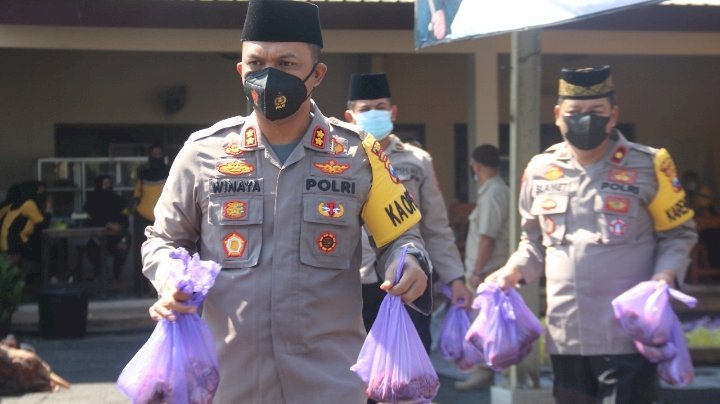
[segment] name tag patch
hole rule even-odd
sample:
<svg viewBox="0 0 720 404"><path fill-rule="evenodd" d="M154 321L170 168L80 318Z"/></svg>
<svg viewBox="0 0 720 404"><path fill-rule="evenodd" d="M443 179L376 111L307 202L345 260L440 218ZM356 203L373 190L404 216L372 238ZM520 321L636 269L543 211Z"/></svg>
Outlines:
<svg viewBox="0 0 720 404"><path fill-rule="evenodd" d="M211 193L215 194L238 193L262 193L262 179L210 179L210 189Z"/></svg>

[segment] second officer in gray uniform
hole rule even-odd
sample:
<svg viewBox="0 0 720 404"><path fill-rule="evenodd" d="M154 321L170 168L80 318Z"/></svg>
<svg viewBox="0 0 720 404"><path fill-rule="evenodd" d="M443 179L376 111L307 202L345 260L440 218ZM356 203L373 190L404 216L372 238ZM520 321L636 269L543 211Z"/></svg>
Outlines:
<svg viewBox="0 0 720 404"><path fill-rule="evenodd" d="M386 74L382 73L353 74L350 80L348 100L348 109L345 113L345 118L376 138L388 157L398 177L413 197L421 212L420 232L422 236L435 272L441 282L450 286L453 303L461 299L469 306L472 294L465 285L463 264L456 246L454 234L449 226L446 206L439 188L430 154L421 148L403 142L392 133L397 112L397 106L391 101L391 94ZM378 278L375 272L375 255L367 237L363 237L363 256L361 272L363 280L363 316L367 330L372 326L384 294L378 287ZM409 313L425 347L429 351L431 343L430 326L430 317L410 309Z"/></svg>

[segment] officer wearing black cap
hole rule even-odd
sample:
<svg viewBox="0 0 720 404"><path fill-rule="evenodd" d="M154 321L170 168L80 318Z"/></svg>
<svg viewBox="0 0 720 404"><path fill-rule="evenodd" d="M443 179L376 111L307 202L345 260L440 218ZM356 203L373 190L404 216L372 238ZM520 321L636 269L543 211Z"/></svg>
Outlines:
<svg viewBox="0 0 720 404"><path fill-rule="evenodd" d="M423 216L419 227L436 274L441 282L450 286L453 304L461 300L469 307L472 299L472 294L465 285L463 266L453 233L449 225L446 207L436 179L432 158L425 150L402 141L392 133L398 107L392 102L389 84L385 73L352 74L350 81L345 119L374 136L388 157L398 177L413 196ZM368 241L364 239L361 273L363 284L363 317L366 329L370 329L379 309L384 294L377 286L378 278L375 272L375 254ZM431 346L430 317L410 309L409 314L425 347L429 351Z"/></svg>
<svg viewBox="0 0 720 404"><path fill-rule="evenodd" d="M615 127L619 114L609 65L591 68L562 69L559 84L558 103L554 108L556 123L565 140L533 158L524 172L519 203L523 233L518 249L503 267L487 279L500 282L503 287L516 286L520 281L533 282L545 274L547 295L547 348L553 364L555 398L560 403L599 402L608 403L650 403L656 401L657 379L656 366L641 356L614 316L611 300L640 282L652 279L672 285L683 280L689 261L689 253L697 238L691 210L685 206L685 194L678 178L675 166L668 152L628 141Z"/></svg>
<svg viewBox="0 0 720 404"><path fill-rule="evenodd" d="M386 279L381 288L428 312L431 306L429 285L430 271L417 225L422 215L410 196L394 174L377 142L351 125L324 116L311 98L313 89L321 83L328 67L319 61L322 39L317 5L296 1L251 0L242 36L242 60L237 66L245 95L255 111L247 117L232 117L192 135L177 156L155 211L156 222L145 231L148 239L143 248L144 270L162 296L149 310L155 320L188 311L185 295L166 285L168 252L179 246L200 253L203 259L219 262L223 268L203 305L203 317L214 334L219 360L221 381L214 401L220 403L365 403L365 387L350 367L356 360L365 336L361 318L362 299L358 273L361 255L361 224L366 225L378 250L380 274ZM396 284L392 282L403 245L409 247L402 277Z"/></svg>

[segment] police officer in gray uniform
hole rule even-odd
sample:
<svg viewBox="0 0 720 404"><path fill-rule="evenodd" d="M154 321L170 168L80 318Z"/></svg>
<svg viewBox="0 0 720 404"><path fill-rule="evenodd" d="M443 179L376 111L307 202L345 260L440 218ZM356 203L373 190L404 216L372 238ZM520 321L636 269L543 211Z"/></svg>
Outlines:
<svg viewBox="0 0 720 404"><path fill-rule="evenodd" d="M517 250L503 267L487 278L506 287L537 280L543 273L546 277L547 313L547 349L551 357L554 374L554 396L559 403L651 403L656 399L657 385L656 367L639 354L613 314L611 300L640 282L652 279L672 285L683 280L689 260L689 253L697 238L691 210L685 206L685 194L679 181L674 163L667 152L628 141L615 127L619 113L609 66L580 69L563 69L559 83L559 100L554 109L556 122L565 140L533 158L524 172L518 208L522 217L522 238Z"/></svg>
<svg viewBox="0 0 720 404"><path fill-rule="evenodd" d="M353 74L350 80L348 96L348 109L345 113L346 120L357 125L366 132L372 134L379 143L388 157L397 176L413 197L421 212L423 217L420 223L420 231L434 269L441 283L450 286L452 303L457 303L460 299L468 308L471 302L472 294L465 284L464 269L447 216L447 209L437 182L431 155L427 151L402 141L392 133L398 109L391 99L390 87L385 73L370 73L366 74ZM366 237L363 241L363 258L361 272L363 283L363 316L366 329L370 329L375 318L384 294L378 287L375 271L375 254ZM430 317L414 310L409 310L410 316L428 353L431 346Z"/></svg>
<svg viewBox="0 0 720 404"><path fill-rule="evenodd" d="M178 246L220 263L223 267L205 301L202 315L215 337L221 377L215 403L365 403L365 386L349 368L356 360L366 334L361 321L361 287L357 271L361 259L360 228L364 223L378 248L380 276L387 278L381 288L426 311L431 307L429 284L430 274L418 228L421 213L394 173L378 142L349 125L324 116L309 96L322 80L328 67L319 61L322 40L317 7L310 2L251 0L242 36L242 62L237 65L245 94L255 111L249 116L229 118L191 136L177 156L155 210L156 221L145 230L148 238L143 247L144 272L160 292L160 299L150 309L151 317L174 319L176 314L192 311L184 302L189 298L167 283L168 253ZM408 249L403 275L396 284L393 277L405 245Z"/></svg>

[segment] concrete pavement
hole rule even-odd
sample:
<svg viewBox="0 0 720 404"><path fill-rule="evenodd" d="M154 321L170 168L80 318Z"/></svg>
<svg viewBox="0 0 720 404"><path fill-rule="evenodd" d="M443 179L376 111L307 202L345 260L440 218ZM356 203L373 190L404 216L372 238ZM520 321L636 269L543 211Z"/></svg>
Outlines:
<svg viewBox="0 0 720 404"><path fill-rule="evenodd" d="M154 299L123 300L90 302L88 310L88 325L86 337L77 339L43 339L38 334L37 304L25 305L14 315L12 329L21 341L34 346L38 354L52 367L55 372L72 383L72 389L55 393L34 393L11 397L0 397L0 404L36 404L55 403L62 404L129 403L128 399L116 388L115 381L125 365L145 342L152 331L154 324L148 317L147 309ZM660 403L684 404L720 402L720 367L696 367L696 378L690 386L681 389L662 384ZM466 393L455 391L453 381L465 377L435 351L431 358L441 378L441 389L434 402L438 404L482 404L491 402L489 389ZM547 369L541 369L541 386L551 387L551 376ZM496 384L504 384L504 379L500 375L496 380Z"/></svg>

